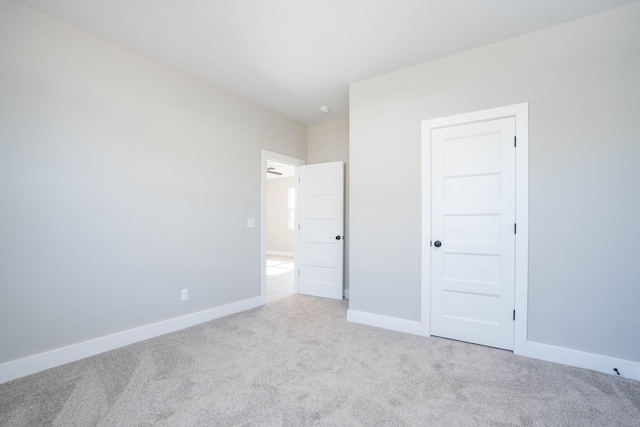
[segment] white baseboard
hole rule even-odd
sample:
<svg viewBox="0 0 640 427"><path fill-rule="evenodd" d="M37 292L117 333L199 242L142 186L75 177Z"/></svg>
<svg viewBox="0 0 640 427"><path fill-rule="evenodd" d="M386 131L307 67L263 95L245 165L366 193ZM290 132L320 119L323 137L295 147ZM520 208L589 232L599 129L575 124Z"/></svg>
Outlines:
<svg viewBox="0 0 640 427"><path fill-rule="evenodd" d="M596 371L613 375L617 375L613 368L618 368L619 376L640 381L640 362L625 360L602 355L584 352L540 343L528 341L526 345L526 352L523 356ZM347 321L417 335L425 335L421 329L421 322L402 319L353 310L347 310Z"/></svg>
<svg viewBox="0 0 640 427"><path fill-rule="evenodd" d="M526 356L529 357L562 364L601 372L614 375L617 375L613 369L617 368L622 377L640 380L640 362L636 362L602 355L584 352L530 341L527 342Z"/></svg>
<svg viewBox="0 0 640 427"><path fill-rule="evenodd" d="M263 305L261 296L250 299L178 317L86 341L24 358L0 364L0 384L18 378L98 354L121 347L182 329L212 320L254 308Z"/></svg>
<svg viewBox="0 0 640 427"><path fill-rule="evenodd" d="M347 321L386 329L418 335L421 335L421 322L417 321L413 321L370 313L352 310L347 310Z"/></svg>
<svg viewBox="0 0 640 427"><path fill-rule="evenodd" d="M292 257L292 259L295 255L295 253L294 252L282 251L277 251L267 250L267 255L276 256Z"/></svg>

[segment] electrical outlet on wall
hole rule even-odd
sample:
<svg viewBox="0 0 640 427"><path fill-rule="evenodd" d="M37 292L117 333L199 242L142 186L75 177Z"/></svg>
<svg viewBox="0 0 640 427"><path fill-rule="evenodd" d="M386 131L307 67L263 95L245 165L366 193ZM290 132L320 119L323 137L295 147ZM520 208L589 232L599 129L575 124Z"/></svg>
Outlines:
<svg viewBox="0 0 640 427"><path fill-rule="evenodd" d="M188 300L188 289L182 289L181 292L181 300L183 301Z"/></svg>

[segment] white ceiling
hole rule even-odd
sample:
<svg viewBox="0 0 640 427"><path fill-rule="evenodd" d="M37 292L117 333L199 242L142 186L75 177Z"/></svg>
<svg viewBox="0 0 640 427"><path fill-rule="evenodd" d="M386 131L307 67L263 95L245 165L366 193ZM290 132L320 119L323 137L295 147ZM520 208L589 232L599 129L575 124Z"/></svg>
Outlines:
<svg viewBox="0 0 640 427"><path fill-rule="evenodd" d="M21 3L44 12L82 29L248 99L307 125L348 114L348 84L353 82L571 20L630 3L634 0L136 0L16 0ZM319 106L331 106L330 114L320 113Z"/></svg>

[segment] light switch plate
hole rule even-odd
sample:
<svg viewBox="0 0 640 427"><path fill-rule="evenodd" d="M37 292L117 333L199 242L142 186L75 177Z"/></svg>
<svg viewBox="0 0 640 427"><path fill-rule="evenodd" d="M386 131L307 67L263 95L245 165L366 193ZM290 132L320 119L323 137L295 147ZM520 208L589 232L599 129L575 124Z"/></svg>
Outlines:
<svg viewBox="0 0 640 427"><path fill-rule="evenodd" d="M256 224L255 218L247 218L247 228L255 228Z"/></svg>

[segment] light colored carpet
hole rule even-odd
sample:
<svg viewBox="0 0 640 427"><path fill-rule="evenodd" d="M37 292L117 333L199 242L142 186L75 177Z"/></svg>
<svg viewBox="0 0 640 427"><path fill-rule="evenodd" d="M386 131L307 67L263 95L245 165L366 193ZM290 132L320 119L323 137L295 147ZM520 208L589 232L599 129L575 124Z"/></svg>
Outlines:
<svg viewBox="0 0 640 427"><path fill-rule="evenodd" d="M233 426L237 425L290 426L319 425L352 426L635 426L640 425L640 382L516 356L509 352L444 339L419 337L345 322L347 302L294 295L258 308L0 385L0 426L116 426Z"/></svg>

